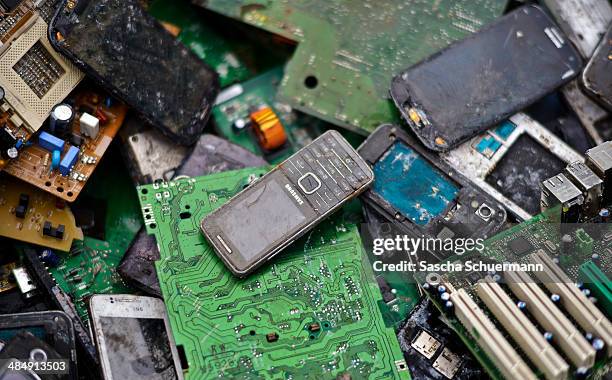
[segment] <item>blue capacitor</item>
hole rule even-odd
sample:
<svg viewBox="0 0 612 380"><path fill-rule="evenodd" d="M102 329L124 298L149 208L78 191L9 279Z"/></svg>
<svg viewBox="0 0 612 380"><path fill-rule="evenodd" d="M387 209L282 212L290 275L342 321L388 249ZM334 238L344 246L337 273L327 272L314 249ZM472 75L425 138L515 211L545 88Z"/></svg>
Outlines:
<svg viewBox="0 0 612 380"><path fill-rule="evenodd" d="M58 138L48 133L43 131L39 136L39 145L43 148L51 152L56 150L63 151L65 141Z"/></svg>
<svg viewBox="0 0 612 380"><path fill-rule="evenodd" d="M60 163L59 168L60 173L64 176L68 175L70 171L75 164L78 158L79 149L73 146L70 146L69 150L64 156Z"/></svg>
<svg viewBox="0 0 612 380"><path fill-rule="evenodd" d="M51 169L52 170L54 170L58 168L60 164L61 154L59 150L54 150L52 154Z"/></svg>
<svg viewBox="0 0 612 380"><path fill-rule="evenodd" d="M41 261L42 261L50 267L55 267L60 263L60 259L58 255L51 249L46 248L41 252L40 257Z"/></svg>
<svg viewBox="0 0 612 380"><path fill-rule="evenodd" d="M16 150L17 149L19 149L23 146L24 142L23 139L18 139L15 145Z"/></svg>

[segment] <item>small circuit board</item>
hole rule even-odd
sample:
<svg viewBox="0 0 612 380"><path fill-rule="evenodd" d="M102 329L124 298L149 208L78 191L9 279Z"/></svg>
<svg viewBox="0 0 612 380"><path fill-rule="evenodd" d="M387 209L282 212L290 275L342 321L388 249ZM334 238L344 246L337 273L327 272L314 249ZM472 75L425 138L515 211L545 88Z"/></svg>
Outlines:
<svg viewBox="0 0 612 380"><path fill-rule="evenodd" d="M47 17L54 0L44 0L38 1L26 0L18 2L11 2L10 12L1 14L0 20L0 170L17 157L20 149L43 125L53 107L69 95L84 76L75 66L52 48L47 37L48 21ZM2 3L3 8L8 3Z"/></svg>
<svg viewBox="0 0 612 380"><path fill-rule="evenodd" d="M76 225L74 215L64 201L58 199L50 194L17 179L2 175L0 179L0 236L6 237L42 246L60 250L69 250L73 240L83 240L82 230Z"/></svg>
<svg viewBox="0 0 612 380"><path fill-rule="evenodd" d="M393 329L386 327L378 306L381 296L369 264L364 258L363 248L356 226L344 222L341 214L323 223L254 275L241 280L230 273L206 241L199 228L201 219L265 173L267 168L240 170L137 187L147 232L155 235L162 256L156 266L175 340L187 356L186 379L198 379L222 377L293 378L308 374L315 378L388 378L409 379L409 374Z"/></svg>
<svg viewBox="0 0 612 380"><path fill-rule="evenodd" d="M218 97L216 105L213 109L213 114L216 128L220 135L256 154L262 155L269 163L280 163L300 148L310 143L313 139L333 126L328 123L295 110L290 106L277 99L277 92L283 76L283 67L277 67L241 84L235 84L222 91ZM350 133L343 134L355 148L364 140L361 136Z"/></svg>
<svg viewBox="0 0 612 380"><path fill-rule="evenodd" d="M239 1L199 0L194 2L211 10L298 42L298 46L287 66L280 90L280 97L296 108L334 124L367 134L383 123L399 122L399 117L388 97L389 86L392 76L402 69L411 66L454 41L461 39L493 20L505 10L506 0L488 0L423 3L410 0L362 1L358 2L326 1L291 2L243 0Z"/></svg>
<svg viewBox="0 0 612 380"><path fill-rule="evenodd" d="M8 173L69 202L75 201L121 126L126 115L128 107L97 91L84 90L76 93L74 97L74 107L67 104L59 105L71 108L72 115L69 120L69 124L64 132L43 131L23 148L17 158L10 161L4 170Z"/></svg>

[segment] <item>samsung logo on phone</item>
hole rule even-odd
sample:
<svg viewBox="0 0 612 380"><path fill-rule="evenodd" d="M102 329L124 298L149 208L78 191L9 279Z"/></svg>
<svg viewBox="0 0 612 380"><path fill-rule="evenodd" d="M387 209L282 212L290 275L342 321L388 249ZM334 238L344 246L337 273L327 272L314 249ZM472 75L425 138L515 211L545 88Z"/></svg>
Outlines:
<svg viewBox="0 0 612 380"><path fill-rule="evenodd" d="M297 192L288 184L286 184L285 187L295 200L296 200L299 205L303 205L304 202L303 201Z"/></svg>

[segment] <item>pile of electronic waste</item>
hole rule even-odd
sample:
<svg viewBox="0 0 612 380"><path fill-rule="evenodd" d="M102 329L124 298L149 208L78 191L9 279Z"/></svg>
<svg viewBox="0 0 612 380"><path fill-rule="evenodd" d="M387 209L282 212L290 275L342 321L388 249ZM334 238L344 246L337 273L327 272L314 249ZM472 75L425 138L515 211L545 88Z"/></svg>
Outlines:
<svg viewBox="0 0 612 380"><path fill-rule="evenodd" d="M0 379L458 379L612 379L612 58L612 6L608 0L359 0L232 0L0 0Z"/></svg>

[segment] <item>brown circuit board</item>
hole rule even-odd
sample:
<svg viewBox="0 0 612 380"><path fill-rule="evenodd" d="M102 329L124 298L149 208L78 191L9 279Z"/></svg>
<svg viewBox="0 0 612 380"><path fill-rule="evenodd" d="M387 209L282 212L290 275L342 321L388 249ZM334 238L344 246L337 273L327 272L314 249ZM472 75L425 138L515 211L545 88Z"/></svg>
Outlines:
<svg viewBox="0 0 612 380"><path fill-rule="evenodd" d="M5 151L10 148L16 149L35 135L44 123L53 107L67 97L83 78L83 73L73 64L54 50L47 37L48 22L55 0L25 0L18 3L12 11L0 14L0 86L3 90L0 94L0 130L4 137L3 155L0 159L0 170L6 166L12 157ZM14 141L15 147L6 142L7 138Z"/></svg>
<svg viewBox="0 0 612 380"><path fill-rule="evenodd" d="M24 182L6 175L0 175L0 236L6 237L30 243L63 251L69 251L74 239L83 240L82 230L76 226L75 217L66 203L52 195ZM53 229L64 226L63 237L59 238L43 234L45 222L50 222ZM28 200L23 215L19 216L17 211L22 195L27 196Z"/></svg>
<svg viewBox="0 0 612 380"><path fill-rule="evenodd" d="M36 137L32 138L31 145L24 148L16 159L10 161L4 170L10 174L67 201L74 201L83 188L124 121L128 106L113 100L109 106L105 103L106 95L97 92L85 91L75 95L75 115L72 125L72 132L82 137L82 143L80 147L79 158L69 174L63 177L58 170L51 170L52 153L38 145ZM100 119L100 129L96 137L92 139L80 133L79 119L83 112L87 112ZM71 144L67 140L62 156L67 152Z"/></svg>

